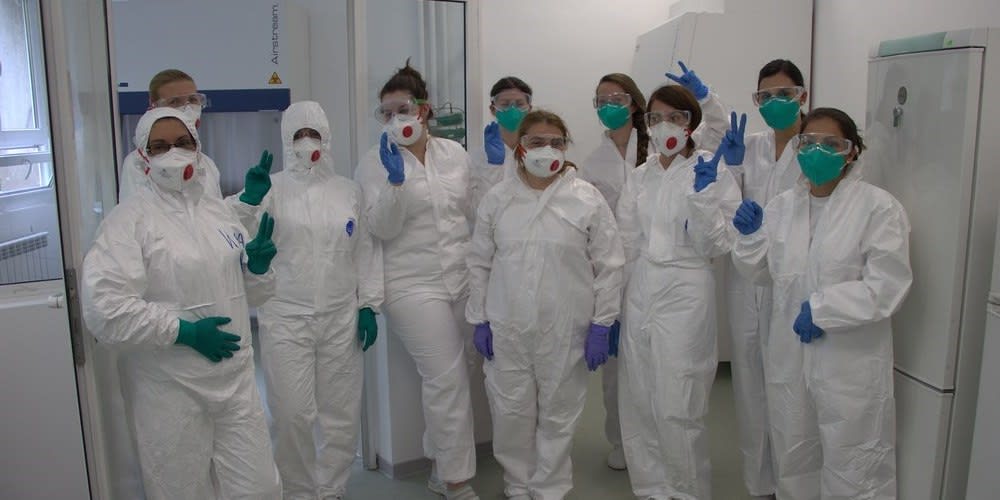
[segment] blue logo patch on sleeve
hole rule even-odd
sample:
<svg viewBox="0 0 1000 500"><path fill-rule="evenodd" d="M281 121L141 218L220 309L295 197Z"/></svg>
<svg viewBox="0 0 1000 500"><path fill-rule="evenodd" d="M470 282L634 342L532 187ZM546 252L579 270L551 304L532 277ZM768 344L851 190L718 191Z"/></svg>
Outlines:
<svg viewBox="0 0 1000 500"><path fill-rule="evenodd" d="M351 237L353 234L355 227L355 220L352 218L350 218L347 223L345 229L348 236Z"/></svg>

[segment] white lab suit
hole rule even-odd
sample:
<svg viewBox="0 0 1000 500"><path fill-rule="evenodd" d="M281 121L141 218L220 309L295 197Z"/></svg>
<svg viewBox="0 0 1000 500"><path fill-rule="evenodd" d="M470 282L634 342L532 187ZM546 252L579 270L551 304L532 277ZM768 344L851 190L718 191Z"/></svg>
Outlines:
<svg viewBox="0 0 1000 500"><path fill-rule="evenodd" d="M426 429L423 440L425 454L435 462L438 479L448 482L461 482L475 476L475 454L469 377L465 349L471 330L463 315L468 292L468 273L465 259L469 249L472 184L468 153L455 141L430 137L423 166L405 147L398 147L404 161L405 182L399 187L389 183L376 146L367 153L357 168L356 177L363 189L366 208L364 218L382 251L385 286L384 311L390 331L399 337L414 360L422 380L422 399Z"/></svg>
<svg viewBox="0 0 1000 500"><path fill-rule="evenodd" d="M890 317L901 306L912 280L908 251L910 226L902 206L888 193L861 180L861 171L851 170L834 191L815 224L815 234L810 242L810 196L805 180L773 199L766 207L762 227L753 234L739 237L734 247L734 261L741 273L762 284L772 283L774 303L765 354L766 384L772 440L778 467L777 497L783 500L896 499L892 334ZM814 323L826 333L809 344L802 343L792 329L803 301L809 300Z"/></svg>
<svg viewBox="0 0 1000 500"><path fill-rule="evenodd" d="M520 177L505 180L487 194L480 207L469 261L471 288L466 317L473 325L489 321L493 332L494 359L483 364L494 425L493 453L504 469L507 496L528 495L537 500L561 500L572 488L571 452L573 435L586 399L587 372L583 357L584 343L591 323L610 326L619 315L624 253L613 215L600 193L570 169L544 191L531 190Z"/></svg>
<svg viewBox="0 0 1000 500"><path fill-rule="evenodd" d="M757 286L738 273L730 258L726 287L732 351L733 388L743 467L743 478L748 491L753 497L773 494L775 490L775 477L765 394L763 346L767 334L771 310L771 287ZM774 197L793 186L801 175L792 141L785 146L780 159L775 160L775 134L773 129L749 135L745 138L746 152L742 165L730 167L741 189L743 198L758 203L762 208Z"/></svg>
<svg viewBox="0 0 1000 500"><path fill-rule="evenodd" d="M150 183L146 174L146 164L139 155L137 150L133 150L124 158L119 185L118 200L120 204L130 196L146 188ZM206 194L221 198L220 175L218 168L212 159L202 152L199 156L198 169L202 171L202 178Z"/></svg>
<svg viewBox="0 0 1000 500"><path fill-rule="evenodd" d="M704 420L708 410L708 399L717 364L716 339L715 284L711 259L728 253L736 234L731 221L740 200L740 192L729 170L720 162L717 180L698 193L693 190L697 155L712 156L700 150L688 158L677 155L665 170L656 156L631 172L619 202L617 214L629 264L620 363L620 407L625 454L634 493L641 498L653 497L707 500L711 498L709 450Z"/></svg>
<svg viewBox="0 0 1000 500"><path fill-rule="evenodd" d="M326 498L344 494L354 459L361 412L362 380L362 356L357 329L358 309L367 307L377 311L381 304L382 288L381 262L362 219L363 202L359 185L335 173L330 152L330 127L322 108L313 101L294 103L284 112L281 127L285 169L271 176L273 186L258 207L241 202L238 194L228 198L246 227L256 228L260 217L266 210L275 220L274 242L280 250L272 263L276 276L275 296L258 309L262 361L268 386L268 403L273 419L275 457L282 479L285 500ZM315 163L297 158L292 148L295 131L308 127L321 133L320 159ZM314 426L318 426L317 441L314 437Z"/></svg>
<svg viewBox="0 0 1000 500"><path fill-rule="evenodd" d="M469 153L471 160L471 175L473 192L472 197L472 208L476 209L487 192L495 185L505 180L517 176L517 163L514 151L504 143L504 163L500 165L489 164L484 150L473 151Z"/></svg>
<svg viewBox="0 0 1000 500"><path fill-rule="evenodd" d="M202 184L183 193L169 192L152 183L110 211L84 261L81 298L86 325L101 342L122 345L120 369L128 422L136 439L145 492L149 499L206 498L274 499L280 495L279 479L255 382L248 304L260 304L273 294L274 273L252 274L243 263L243 247L249 240L238 218L219 197L203 195ZM215 364L187 345L175 345L181 319L193 322L209 316L225 316L233 321L220 329L241 336L235 356ZM144 146L154 119L141 120L136 143ZM152 110L153 116L183 117L178 110ZM192 123L187 126L197 140Z"/></svg>

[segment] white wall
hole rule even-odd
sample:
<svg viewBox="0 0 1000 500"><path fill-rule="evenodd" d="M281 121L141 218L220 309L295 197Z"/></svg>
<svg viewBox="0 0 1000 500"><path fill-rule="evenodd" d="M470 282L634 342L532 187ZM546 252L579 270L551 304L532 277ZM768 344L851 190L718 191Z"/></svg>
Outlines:
<svg viewBox="0 0 1000 500"><path fill-rule="evenodd" d="M813 105L838 107L849 113L860 126L864 126L867 95L867 60L871 46L882 40L956 29L1000 25L1000 2L993 0L956 0L944 2L936 0L820 0L815 3L814 53L813 74Z"/></svg>
<svg viewBox="0 0 1000 500"><path fill-rule="evenodd" d="M603 75L614 72L629 73L637 36L665 22L669 17L671 5L677 0L635 0L617 3L600 0L515 0L481 1L481 53L484 97L488 100L490 87L501 77L511 75L520 77L533 87L535 105L557 113L566 120L575 144L568 156L572 160L580 160L594 148L603 130L591 104L598 81ZM470 135L482 133L482 125L470 124ZM665 65L669 62L669 55L664 55Z"/></svg>

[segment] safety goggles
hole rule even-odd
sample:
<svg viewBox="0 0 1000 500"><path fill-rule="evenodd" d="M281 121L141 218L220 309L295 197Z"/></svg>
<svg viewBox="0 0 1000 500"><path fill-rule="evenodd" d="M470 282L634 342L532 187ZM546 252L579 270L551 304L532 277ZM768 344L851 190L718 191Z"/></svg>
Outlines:
<svg viewBox="0 0 1000 500"><path fill-rule="evenodd" d="M202 93L191 93L193 94L182 95L166 98L162 98L155 102L155 107L160 107L181 108L187 105L192 105L199 106L202 108L206 108L210 106L210 102L207 96Z"/></svg>
<svg viewBox="0 0 1000 500"><path fill-rule="evenodd" d="M691 112L686 110L675 110L668 113L654 112L649 112L645 113L644 117L647 127L651 128L661 123L666 122L683 127L687 126L691 120Z"/></svg>
<svg viewBox="0 0 1000 500"><path fill-rule="evenodd" d="M566 137L559 135L543 134L541 135L526 135L521 137L520 144L527 149L533 149L550 146L556 149L562 150L566 148L568 144Z"/></svg>
<svg viewBox="0 0 1000 500"><path fill-rule="evenodd" d="M597 109L607 104L615 105L617 106L626 107L630 105L632 101L631 97L628 93L620 92L619 92L594 96L593 102L594 108Z"/></svg>
<svg viewBox="0 0 1000 500"><path fill-rule="evenodd" d="M800 98L806 90L800 86L792 86L790 87L775 87L758 90L752 94L753 101L756 106L760 106L771 99L778 98L790 100L796 100Z"/></svg>
<svg viewBox="0 0 1000 500"><path fill-rule="evenodd" d="M158 156L166 153L175 147L191 151L197 151L197 142L189 136L179 138L175 143L171 144L164 141L157 140L149 143L146 148L146 152L152 157Z"/></svg>
<svg viewBox="0 0 1000 500"><path fill-rule="evenodd" d="M500 111L512 108L516 108L524 112L528 112L530 110L532 95L521 92L510 92L504 91L495 96L491 97L491 104L495 107L497 111Z"/></svg>
<svg viewBox="0 0 1000 500"><path fill-rule="evenodd" d="M828 134L812 133L806 133L796 136L795 149L799 151L820 147L842 155L848 154L852 149L853 145L850 140L837 136Z"/></svg>
<svg viewBox="0 0 1000 500"><path fill-rule="evenodd" d="M420 105L426 102L422 100L407 99L405 100L392 100L384 101L375 107L373 115L380 124L385 124L390 122L396 115L415 116L419 115L420 109Z"/></svg>

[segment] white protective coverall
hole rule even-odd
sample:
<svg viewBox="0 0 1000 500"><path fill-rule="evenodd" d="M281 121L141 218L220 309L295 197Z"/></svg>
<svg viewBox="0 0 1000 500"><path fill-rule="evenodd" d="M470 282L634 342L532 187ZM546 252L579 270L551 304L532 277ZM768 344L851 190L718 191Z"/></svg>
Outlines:
<svg viewBox="0 0 1000 500"><path fill-rule="evenodd" d="M384 312L390 332L398 336L414 360L421 378L423 411L426 427L423 441L425 454L434 461L437 478L450 483L461 482L475 476L475 455L469 373L466 358L466 343L471 344L471 327L463 318L468 294L468 271L466 262L471 236L472 163L462 146L451 140L431 137L428 141L423 165L406 147L398 147L404 161L405 182L399 186L390 185L376 145L367 153L357 168L356 177L363 189L366 208L364 218L382 251L385 286Z"/></svg>
<svg viewBox="0 0 1000 500"><path fill-rule="evenodd" d="M810 195L805 180L774 198L765 209L762 227L757 232L737 238L733 258L740 272L761 284L773 283L773 307L765 354L765 377L773 446L777 462L777 497L783 500L896 499L895 448L895 419L891 315L898 310L913 280L909 260L909 222L901 205L890 194L861 180L861 171L852 169L836 188L815 225L815 233L810 242ZM792 329L803 301L809 300L813 322L826 333L809 344L802 343Z"/></svg>
<svg viewBox="0 0 1000 500"><path fill-rule="evenodd" d="M584 344L591 323L609 327L619 315L624 255L621 241L612 213L600 193L590 184L576 177L575 170L570 168L542 192L529 188L519 176L504 181L491 190L481 204L469 260L471 289L466 316L471 324L491 323L494 359L483 364L494 426L493 453L504 469L507 496L528 495L537 500L561 500L572 488L571 452L573 435L586 399L587 371L584 361Z"/></svg>
<svg viewBox="0 0 1000 500"><path fill-rule="evenodd" d="M740 449L742 457L744 481L748 491L753 497L773 494L775 490L775 477L765 394L763 355L763 345L767 334L771 310L771 288L755 285L738 273L730 259L727 275L727 293L732 351L731 368ZM742 165L730 167L742 190L743 198L754 201L763 207L775 196L794 186L801 174L792 141L785 146L780 159L775 160L775 134L773 129L749 135L745 138L746 152Z"/></svg>
<svg viewBox="0 0 1000 500"><path fill-rule="evenodd" d="M619 202L617 214L629 264L620 363L620 407L625 454L634 493L640 498L709 500L711 476L708 442L704 420L717 363L715 284L711 259L729 253L736 233L731 221L740 201L739 187L721 160L716 180L697 194L693 188L698 155L710 158L712 154L698 150L689 159L677 154L665 170L656 156L631 172Z"/></svg>
<svg viewBox="0 0 1000 500"><path fill-rule="evenodd" d="M328 498L344 495L356 449L361 410L362 382L362 354L357 331L358 309L367 307L377 311L382 299L381 259L373 249L372 239L362 220L363 202L360 188L355 182L335 173L330 150L330 126L319 103L309 101L293 103L284 112L281 125L284 170L271 176L273 186L258 207L241 202L238 194L228 198L246 227L256 228L260 215L266 211L275 219L274 242L280 249L272 264L276 275L275 296L259 308L261 358L268 386L267 400L273 419L275 458L281 475L285 500ZM319 159L298 158L293 149L293 138L297 130L311 127L321 135Z"/></svg>
<svg viewBox="0 0 1000 500"><path fill-rule="evenodd" d="M472 160L471 169L472 167L471 178L473 179L472 208L476 209L490 188L504 180L517 176L517 163L514 150L504 144L504 165L495 165L489 164L484 149L480 149L469 153Z"/></svg>
<svg viewBox="0 0 1000 500"><path fill-rule="evenodd" d="M242 264L244 244L250 241L240 221L220 197L204 195L202 184L183 192L166 191L150 181L149 186L113 209L102 223L95 243L84 259L82 283L83 316L88 327L101 342L122 345L120 371L128 423L136 440L146 496L150 499L204 498L275 499L281 494L265 417L255 383L248 304L262 304L273 293L274 271L255 276ZM187 345L175 345L181 319L192 322L211 316L229 317L233 321L220 329L240 336L240 349L230 358L215 364ZM138 124L136 143L145 147L152 125L160 118L185 118L177 109L159 108L147 112ZM185 122L193 137L198 138L192 123Z"/></svg>
<svg viewBox="0 0 1000 500"><path fill-rule="evenodd" d="M638 134L635 128L632 129L624 158L610 136L610 131L603 132L598 147L588 155L580 165L579 177L594 185L604 197L614 213L617 209L618 201L628 175L637 165ZM602 378L603 400L606 413L605 426L605 434L610 444L616 447L622 446L622 437L618 403L619 365L617 357L611 357L602 368ZM710 92L707 97L700 102L703 114L702 124L692 133L692 137L701 148L714 150L720 143L729 126L725 107L715 94ZM650 145L647 150L647 156L655 154Z"/></svg>

